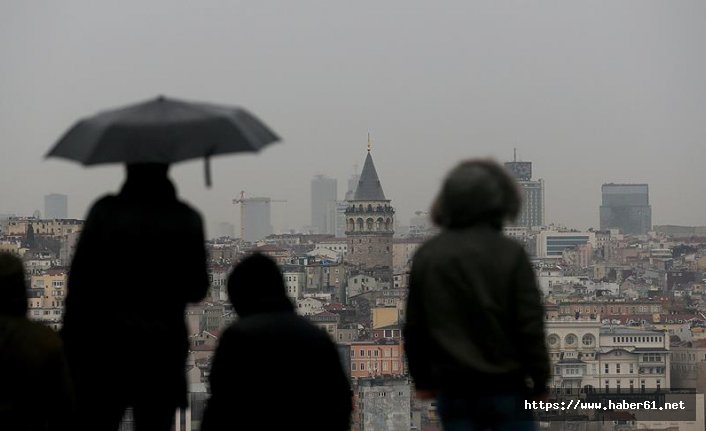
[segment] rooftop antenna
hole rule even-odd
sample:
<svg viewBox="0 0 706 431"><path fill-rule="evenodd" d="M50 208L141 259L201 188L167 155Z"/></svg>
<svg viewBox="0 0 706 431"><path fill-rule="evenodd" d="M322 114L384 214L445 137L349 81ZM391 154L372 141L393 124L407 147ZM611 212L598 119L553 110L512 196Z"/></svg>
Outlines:
<svg viewBox="0 0 706 431"><path fill-rule="evenodd" d="M512 161L517 162L517 149L515 146L514 151L514 160Z"/></svg>
<svg viewBox="0 0 706 431"><path fill-rule="evenodd" d="M371 150L371 141L370 132L368 132L368 141L367 148L368 154Z"/></svg>

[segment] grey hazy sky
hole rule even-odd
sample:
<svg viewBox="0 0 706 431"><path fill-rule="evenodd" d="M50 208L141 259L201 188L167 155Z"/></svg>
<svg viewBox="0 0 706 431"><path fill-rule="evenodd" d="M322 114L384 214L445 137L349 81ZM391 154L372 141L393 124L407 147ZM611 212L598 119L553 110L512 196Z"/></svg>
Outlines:
<svg viewBox="0 0 706 431"><path fill-rule="evenodd" d="M706 114L706 2L700 1L371 1L121 1L0 1L0 213L28 214L43 207L43 195L53 192L69 194L69 215L81 219L96 196L118 189L124 175L121 167L84 168L67 161L42 159L46 151L77 118L105 109L162 95L245 106L258 115L285 139L256 156L226 155L213 160L214 188L205 189L201 161L178 164L172 172L182 197L200 208L209 223L238 220L231 200L240 190L289 201L273 208L276 228L297 227L309 223L310 179L317 172L338 178L341 197L354 164L363 165L368 130L374 138L373 154L383 186L404 225L414 210L427 208L447 170L464 157L488 156L508 161L515 146L521 159L533 161L535 176L546 180L548 220L581 228L597 225L602 182L649 182L654 224L706 225L704 186Z"/></svg>

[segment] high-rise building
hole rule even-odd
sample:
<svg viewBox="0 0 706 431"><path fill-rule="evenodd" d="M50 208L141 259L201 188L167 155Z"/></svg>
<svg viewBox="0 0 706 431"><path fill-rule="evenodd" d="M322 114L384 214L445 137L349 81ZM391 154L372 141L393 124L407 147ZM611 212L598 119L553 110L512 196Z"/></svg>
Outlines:
<svg viewBox="0 0 706 431"><path fill-rule="evenodd" d="M271 199L268 197L253 197L240 199L241 209L241 237L244 241L253 242L263 239L273 233L273 228L271 222Z"/></svg>
<svg viewBox="0 0 706 431"><path fill-rule="evenodd" d="M544 185L543 179L532 180L532 162L519 162L515 160L512 162L506 162L505 167L516 180L521 190L522 204L520 213L516 219L509 225L526 227L541 226L545 225Z"/></svg>
<svg viewBox="0 0 706 431"><path fill-rule="evenodd" d="M337 192L337 180L333 178L328 178L322 175L316 175L311 182L311 225L319 234L335 234L335 229L334 222L336 210Z"/></svg>
<svg viewBox="0 0 706 431"><path fill-rule="evenodd" d="M44 195L44 219L68 219L67 202L67 195L53 193L55 194Z"/></svg>
<svg viewBox="0 0 706 431"><path fill-rule="evenodd" d="M390 200L386 199L369 149L353 198L348 200L348 206L345 212L347 221L345 234L348 240L348 252L346 259L349 263L362 269L387 268L391 279L392 257L392 243L394 231L394 210L390 204Z"/></svg>
<svg viewBox="0 0 706 431"><path fill-rule="evenodd" d="M651 209L647 184L619 184L610 183L602 185L602 204L600 208L600 230L618 229L625 234L642 235L651 230Z"/></svg>

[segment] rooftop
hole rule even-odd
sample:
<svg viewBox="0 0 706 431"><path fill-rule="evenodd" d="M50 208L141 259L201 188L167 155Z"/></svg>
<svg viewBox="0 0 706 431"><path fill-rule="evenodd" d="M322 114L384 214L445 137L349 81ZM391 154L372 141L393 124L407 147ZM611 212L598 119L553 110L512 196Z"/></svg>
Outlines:
<svg viewBox="0 0 706 431"><path fill-rule="evenodd" d="M382 201L386 200L378 175L375 168L371 154L368 151L364 164L360 179L356 188L353 200L358 201Z"/></svg>

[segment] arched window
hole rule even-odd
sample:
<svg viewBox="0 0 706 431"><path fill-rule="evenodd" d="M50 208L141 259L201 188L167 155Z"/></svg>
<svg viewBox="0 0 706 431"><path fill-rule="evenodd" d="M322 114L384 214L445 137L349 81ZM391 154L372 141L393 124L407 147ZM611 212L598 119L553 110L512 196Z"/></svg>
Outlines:
<svg viewBox="0 0 706 431"><path fill-rule="evenodd" d="M568 334L567 336L566 334L564 341L567 346L571 346L576 344L577 340L577 339L576 335L572 334Z"/></svg>
<svg viewBox="0 0 706 431"><path fill-rule="evenodd" d="M374 227L374 223L372 218L368 218L366 221L366 228L368 231L372 231Z"/></svg>
<svg viewBox="0 0 706 431"><path fill-rule="evenodd" d="M594 344L595 338L592 334L585 334L582 338L582 344L585 346L591 346Z"/></svg>
<svg viewBox="0 0 706 431"><path fill-rule="evenodd" d="M357 226L357 230L359 231L363 231L364 229L364 222L362 218L358 218L356 221Z"/></svg>
<svg viewBox="0 0 706 431"><path fill-rule="evenodd" d="M548 345L551 347L558 347L559 345L559 337L555 334L551 334L548 338Z"/></svg>

